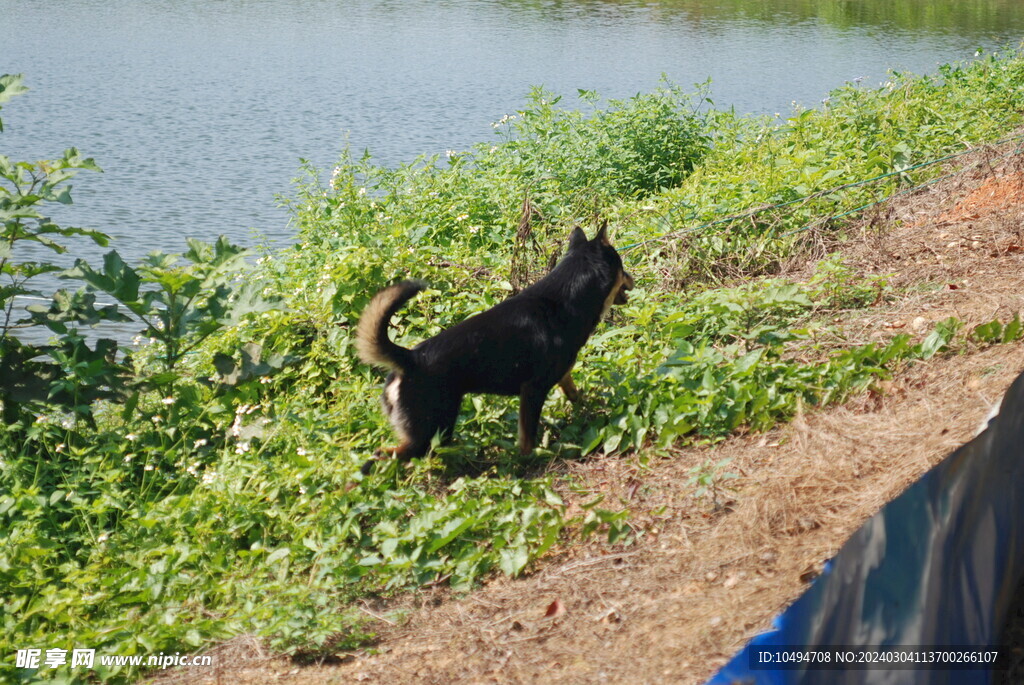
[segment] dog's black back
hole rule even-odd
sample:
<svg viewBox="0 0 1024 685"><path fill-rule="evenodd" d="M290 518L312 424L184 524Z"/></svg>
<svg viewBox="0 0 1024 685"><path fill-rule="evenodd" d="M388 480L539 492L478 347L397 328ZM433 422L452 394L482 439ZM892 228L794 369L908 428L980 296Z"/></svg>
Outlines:
<svg viewBox="0 0 1024 685"><path fill-rule="evenodd" d="M409 350L393 344L387 336L388 322L398 308L425 286L421 282L405 281L382 291L371 302L360 321L357 333L357 347L365 362L391 367L382 402L403 443L395 453L404 458L425 454L435 433L451 434L463 396L468 392L521 396L519 435L520 450L527 453L533 449L541 407L550 389L560 381L568 393L576 393L569 374L579 352L605 312L614 302L623 302L632 282L603 228L592 241L577 227L571 234L567 254L547 276L515 296L424 341Z"/></svg>

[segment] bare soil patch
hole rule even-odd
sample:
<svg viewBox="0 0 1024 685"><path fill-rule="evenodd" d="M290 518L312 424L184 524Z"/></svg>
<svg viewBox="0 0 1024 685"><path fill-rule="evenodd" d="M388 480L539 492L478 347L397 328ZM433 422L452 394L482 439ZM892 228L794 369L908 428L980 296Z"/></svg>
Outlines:
<svg viewBox="0 0 1024 685"><path fill-rule="evenodd" d="M561 466L585 489L606 494L608 502L622 501L631 511L637 542L620 549L595 541L557 551L529 576L516 580L498 578L463 598L439 590L416 593L390 605L365 605L367 614L381 616L378 644L370 651L338 656L337 664L303 665L265 654L255 641L240 639L217 648L214 671L184 670L162 674L155 682L224 683L385 683L514 682L612 683L702 682L799 595L854 530L954 448L971 438L990 408L1024 366L1024 344L978 348L908 366L893 379L841 406L805 412L791 423L766 433L739 435L717 445L685 448L642 467L634 456L595 459ZM938 321L954 315L972 325L1024 311L1024 161L1005 146L968 156L962 173L884 205L855 228L839 250L865 273L890 274L896 297L847 316L842 328L849 340L869 341L907 332L923 335ZM739 475L715 504L692 496L688 471L705 460L731 458L729 469ZM390 618L396 607L407 611L404 621ZM800 277L803 265L792 268L786 276Z"/></svg>

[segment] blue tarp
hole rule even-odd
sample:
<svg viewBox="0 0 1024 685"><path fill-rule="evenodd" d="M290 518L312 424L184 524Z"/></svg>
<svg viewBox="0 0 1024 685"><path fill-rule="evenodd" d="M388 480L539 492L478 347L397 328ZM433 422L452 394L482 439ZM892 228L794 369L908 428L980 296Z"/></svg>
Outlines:
<svg viewBox="0 0 1024 685"><path fill-rule="evenodd" d="M920 668L924 660L968 659L998 645L1009 608L1024 573L1024 373L1008 389L999 413L982 433L944 459L867 522L844 545L806 592L773 622L773 629L754 638L707 685L759 684L786 685L825 683L907 683L931 685L992 682L993 667L966 663L934 663ZM876 663L865 669L864 660L905 660L900 667ZM935 651L947 646L971 649L970 654L958 649ZM765 662L770 659L787 661L785 667ZM799 661L819 659L817 666Z"/></svg>

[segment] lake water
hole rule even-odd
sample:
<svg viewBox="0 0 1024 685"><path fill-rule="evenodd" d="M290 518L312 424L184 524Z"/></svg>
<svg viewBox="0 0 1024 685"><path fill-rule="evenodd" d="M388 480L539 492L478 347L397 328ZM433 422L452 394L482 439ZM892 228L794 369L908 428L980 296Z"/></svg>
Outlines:
<svg viewBox="0 0 1024 685"><path fill-rule="evenodd" d="M281 246L293 234L275 196L289 193L303 157L328 168L346 144L358 152L367 147L380 162L395 164L492 138L491 123L521 107L530 85L542 85L572 100L577 88L591 89L617 99L655 88L662 74L684 87L711 78L715 104L757 113L789 111L792 100L815 107L831 88L863 76L865 85L877 85L890 69L930 73L940 63L969 59L977 49L1016 44L1024 32L1024 3L1017 0L491 0L46 0L0 0L0 73L24 73L31 91L4 106L0 153L16 159L48 159L72 144L98 161L105 174L81 173L75 181L75 204L54 215L62 223L96 228L115 236L114 246L132 261L152 249L181 252L184 236L212 239L222 232L243 245L255 243L254 231ZM80 253L95 258L99 248Z"/></svg>

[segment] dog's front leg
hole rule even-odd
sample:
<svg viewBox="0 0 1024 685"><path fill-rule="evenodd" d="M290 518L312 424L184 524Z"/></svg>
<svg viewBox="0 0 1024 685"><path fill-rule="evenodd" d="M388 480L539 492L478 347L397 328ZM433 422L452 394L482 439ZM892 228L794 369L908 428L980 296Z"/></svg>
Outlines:
<svg viewBox="0 0 1024 685"><path fill-rule="evenodd" d="M563 377L558 384L569 401L576 404L581 398L581 394L571 377L571 368Z"/></svg>
<svg viewBox="0 0 1024 685"><path fill-rule="evenodd" d="M519 430L519 449L521 454L525 456L532 452L536 445L536 437L542 408L549 389L539 390L534 387L524 385L520 393Z"/></svg>

